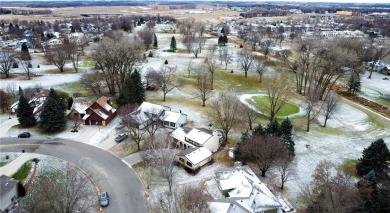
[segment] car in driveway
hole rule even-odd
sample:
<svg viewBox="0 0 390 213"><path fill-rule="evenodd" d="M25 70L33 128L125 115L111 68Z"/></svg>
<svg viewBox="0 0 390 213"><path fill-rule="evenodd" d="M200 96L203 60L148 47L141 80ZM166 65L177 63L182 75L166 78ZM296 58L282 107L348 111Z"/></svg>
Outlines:
<svg viewBox="0 0 390 213"><path fill-rule="evenodd" d="M115 141L119 143L120 142L124 140L128 137L128 134L126 133L120 133L116 138L115 136Z"/></svg>
<svg viewBox="0 0 390 213"><path fill-rule="evenodd" d="M100 196L100 205L103 207L107 207L109 203L109 197L107 192L102 192Z"/></svg>
<svg viewBox="0 0 390 213"><path fill-rule="evenodd" d="M31 134L28 132L23 132L19 134L18 133L18 138L27 138L31 137Z"/></svg>

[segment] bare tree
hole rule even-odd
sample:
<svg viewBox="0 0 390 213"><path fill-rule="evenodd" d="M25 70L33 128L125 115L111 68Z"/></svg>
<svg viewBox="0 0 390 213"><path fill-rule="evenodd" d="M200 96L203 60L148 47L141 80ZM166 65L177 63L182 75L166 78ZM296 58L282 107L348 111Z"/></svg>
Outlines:
<svg viewBox="0 0 390 213"><path fill-rule="evenodd" d="M313 120L317 117L320 111L319 107L320 103L320 95L321 97L320 90L320 86L314 84L310 86L309 89L308 93L305 99L305 105L306 103L305 112L307 120L307 127L306 131L310 132L310 125Z"/></svg>
<svg viewBox="0 0 390 213"><path fill-rule="evenodd" d="M137 103L133 105L126 105L121 107L120 110L119 114L123 115L121 123L125 126L128 131L130 135L130 137L137 145L138 151L140 151L140 145L143 139L144 134L147 132L145 129L141 129L140 126L144 121L144 115L142 114L130 115L130 113L134 111L138 108L138 107Z"/></svg>
<svg viewBox="0 0 390 213"><path fill-rule="evenodd" d="M251 130L253 129L253 125L259 117L259 113L258 113L254 110L248 106L242 103L240 112L243 114L241 115L244 121L248 124L249 130Z"/></svg>
<svg viewBox="0 0 390 213"><path fill-rule="evenodd" d="M65 42L63 47L67 54L68 58L72 63L73 67L75 70L75 72L78 72L78 63L82 52L78 51L79 45L76 44L78 43L68 41L66 44Z"/></svg>
<svg viewBox="0 0 390 213"><path fill-rule="evenodd" d="M284 188L285 183L289 181L295 173L295 172L292 167L292 161L293 156L289 153L287 149L284 149L285 153L282 153L280 158L276 161L277 169L278 173L280 174L281 184L280 188L283 190Z"/></svg>
<svg viewBox="0 0 390 213"><path fill-rule="evenodd" d="M146 51L148 50L150 46L153 42L154 36L154 31L150 28L145 28L137 33L139 37L142 41L146 49Z"/></svg>
<svg viewBox="0 0 390 213"><path fill-rule="evenodd" d="M86 72L82 75L81 80L82 84L94 94L97 98L102 96L104 92L103 90L104 86L104 79L105 81L103 74L99 72Z"/></svg>
<svg viewBox="0 0 390 213"><path fill-rule="evenodd" d="M254 60L253 55L252 57L252 52L247 50L240 50L242 51L238 52L237 60L238 64L239 67L244 70L245 76L246 78L248 72L252 67Z"/></svg>
<svg viewBox="0 0 390 213"><path fill-rule="evenodd" d="M325 118L324 125L322 126L326 127L327 120L331 118L334 113L336 112L337 108L339 105L340 99L336 92L331 91L330 90L325 98L324 104L321 111L323 115Z"/></svg>
<svg viewBox="0 0 390 213"><path fill-rule="evenodd" d="M16 84L12 83L10 83L6 85L5 89L6 93L10 95L12 98L16 98L17 92Z"/></svg>
<svg viewBox="0 0 390 213"><path fill-rule="evenodd" d="M165 212L174 213L185 213L189 212L204 213L210 213L210 210L208 206L207 202L211 200L211 197L204 193L204 191L202 188L193 186L184 186L180 187L175 187L171 193L166 192L164 193L160 193L152 204L152 212L155 213Z"/></svg>
<svg viewBox="0 0 390 213"><path fill-rule="evenodd" d="M186 69L188 74L188 78L189 78L192 70L194 69L193 60L191 60L186 62L185 63Z"/></svg>
<svg viewBox="0 0 390 213"><path fill-rule="evenodd" d="M183 79L175 79L175 76L177 71L177 67L175 66L161 66L158 74L157 81L159 88L162 90L163 94L163 100L165 103L166 99L166 94L167 94L173 90L182 86L185 83L181 80Z"/></svg>
<svg viewBox="0 0 390 213"><path fill-rule="evenodd" d="M222 146L226 145L228 141L228 134L232 128L239 124L240 119L239 114L240 105L241 103L233 90L228 92L223 92L218 95L215 99L211 100L211 104L210 110L206 112L209 120L218 128L222 130L224 134L224 140Z"/></svg>
<svg viewBox="0 0 390 213"><path fill-rule="evenodd" d="M262 77L267 71L267 67L262 61L258 60L257 60L254 65L254 70L259 76L259 82L262 83Z"/></svg>
<svg viewBox="0 0 390 213"><path fill-rule="evenodd" d="M214 58L213 56L209 56L207 59L206 66L207 64L207 69L210 74L211 80L210 78L211 82L211 90L215 89L214 88L214 75L217 68L217 62Z"/></svg>
<svg viewBox="0 0 390 213"><path fill-rule="evenodd" d="M208 72L206 67L202 66L200 66L197 71L197 82L196 89L198 90L197 92L197 96L199 96L202 101L202 106L205 107L205 102L213 96L213 92L211 89L210 73Z"/></svg>
<svg viewBox="0 0 390 213"><path fill-rule="evenodd" d="M262 37L262 35L259 31L259 29L255 30L257 31L252 30L251 32L247 33L248 35L248 39L251 45L252 49L252 51L255 51L256 49L257 44L261 41Z"/></svg>
<svg viewBox="0 0 390 213"><path fill-rule="evenodd" d="M0 90L0 107L2 110L4 114L6 109L7 110L8 110L10 105L10 103L12 96L10 95L6 92L2 90Z"/></svg>
<svg viewBox="0 0 390 213"><path fill-rule="evenodd" d="M0 73L2 73L6 75L6 78L9 78L10 71L14 62L14 52L10 50L1 49L0 52Z"/></svg>
<svg viewBox="0 0 390 213"><path fill-rule="evenodd" d="M265 84L266 92L268 96L269 105L264 106L264 107L263 111L268 114L271 122L273 121L276 115L283 107L288 101L290 97L289 92L289 86L287 82L286 75L281 74L279 75L273 75Z"/></svg>
<svg viewBox="0 0 390 213"><path fill-rule="evenodd" d="M31 79L32 69L31 58L30 58L23 56L25 54L23 51L21 52L20 53L19 61L24 71L27 75L29 81Z"/></svg>
<svg viewBox="0 0 390 213"><path fill-rule="evenodd" d="M225 46L224 48L219 47L222 49L222 52L221 56L223 61L225 65L225 70L226 70L228 65L232 63L234 59L233 56L233 52L228 50Z"/></svg>
<svg viewBox="0 0 390 213"><path fill-rule="evenodd" d="M56 47L46 48L45 57L48 62L53 64L61 71L59 72L64 72L64 68L65 64L68 59L68 55L67 53L64 45L63 45Z"/></svg>
<svg viewBox="0 0 390 213"><path fill-rule="evenodd" d="M372 73L374 69L374 68L378 62L389 55L390 55L390 51L389 48L381 45L376 46L372 45L371 49L372 55L371 54L372 60L371 67L369 76L367 77L370 79L371 79Z"/></svg>
<svg viewBox="0 0 390 213"><path fill-rule="evenodd" d="M261 172L261 177L265 177L266 173L271 167L275 166L278 159L280 158L281 154L285 148L283 145L283 143L279 137L268 135L261 135L255 134L249 139L243 141L240 147L240 156L253 162L258 168Z"/></svg>
<svg viewBox="0 0 390 213"><path fill-rule="evenodd" d="M263 50L265 56L267 57L270 52L270 49L272 45L272 41L271 40L267 40L261 43L261 47Z"/></svg>
<svg viewBox="0 0 390 213"><path fill-rule="evenodd" d="M353 212L357 212L356 210L361 204L361 200L358 195L357 189L352 178L348 175L338 170L337 171L336 175L332 176L335 167L330 161L322 161L317 166L312 176L313 178L312 182L302 191L300 198L303 204L307 205L306 212L332 212L336 213Z"/></svg>
<svg viewBox="0 0 390 213"><path fill-rule="evenodd" d="M40 175L35 178L33 187L29 192L27 196L22 199L22 207L25 211L33 213L48 212L58 212L62 213L77 212L92 212L96 211L97 201L97 193L93 185L90 180L90 178L76 168L68 164L65 169L57 170L52 170L48 173Z"/></svg>

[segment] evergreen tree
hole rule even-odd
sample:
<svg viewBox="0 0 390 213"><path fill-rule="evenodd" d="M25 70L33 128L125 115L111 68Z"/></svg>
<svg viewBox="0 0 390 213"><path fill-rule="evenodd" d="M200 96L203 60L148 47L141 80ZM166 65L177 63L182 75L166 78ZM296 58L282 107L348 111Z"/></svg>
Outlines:
<svg viewBox="0 0 390 213"><path fill-rule="evenodd" d="M140 105L141 104L144 102L145 98L145 89L142 83L141 77L139 72L135 69L130 76L131 85L132 85L129 96L131 97L130 105L131 104L136 103Z"/></svg>
<svg viewBox="0 0 390 213"><path fill-rule="evenodd" d="M223 39L223 45L226 45L228 43L228 39L226 34L224 34Z"/></svg>
<svg viewBox="0 0 390 213"><path fill-rule="evenodd" d="M347 83L348 91L350 93L354 94L361 91L361 79L359 73L352 73Z"/></svg>
<svg viewBox="0 0 390 213"><path fill-rule="evenodd" d="M379 191L377 178L376 174L374 170L372 170L366 175L364 175L362 179L356 185L359 190L360 195L369 213L370 212L380 212L381 207L380 206L380 193Z"/></svg>
<svg viewBox="0 0 390 213"><path fill-rule="evenodd" d="M218 41L218 45L221 45L219 46L223 45L223 36L221 36L223 35L219 36Z"/></svg>
<svg viewBox="0 0 390 213"><path fill-rule="evenodd" d="M66 125L66 121L65 112L66 108L64 102L64 101L57 93L54 89L50 89L49 95L48 96L43 105L42 110L39 117L39 128L40 128L46 132L56 132L60 131L64 129Z"/></svg>
<svg viewBox="0 0 390 213"><path fill-rule="evenodd" d="M174 36L172 36L170 45L170 49L175 52L177 47L176 40Z"/></svg>
<svg viewBox="0 0 390 213"><path fill-rule="evenodd" d="M168 64L168 62L169 61L165 60L164 64Z"/></svg>
<svg viewBox="0 0 390 213"><path fill-rule="evenodd" d="M225 35L226 33L225 34L225 29L226 28L222 27L221 31L222 32L220 33Z"/></svg>
<svg viewBox="0 0 390 213"><path fill-rule="evenodd" d="M283 141L287 147L291 152L294 156L295 154L295 147L294 149L295 144L292 138L292 132L293 126L291 123L291 122L288 117L281 123L280 129L281 135Z"/></svg>
<svg viewBox="0 0 390 213"><path fill-rule="evenodd" d="M33 109L28 102L28 101L22 94L19 99L18 107L16 117L17 115L18 120L22 127L31 127L35 125L36 124L36 120L33 114Z"/></svg>
<svg viewBox="0 0 390 213"><path fill-rule="evenodd" d="M154 34L153 47L156 48L158 47L158 43L156 34Z"/></svg>
<svg viewBox="0 0 390 213"><path fill-rule="evenodd" d="M23 96L24 94L23 90L20 85L18 89L18 94L19 96Z"/></svg>
<svg viewBox="0 0 390 213"><path fill-rule="evenodd" d="M24 42L21 47L21 59L24 60L31 60L31 56L30 55L29 50L25 42Z"/></svg>
<svg viewBox="0 0 390 213"><path fill-rule="evenodd" d="M72 97L69 97L67 103L67 109L70 110L72 106L74 101Z"/></svg>
<svg viewBox="0 0 390 213"><path fill-rule="evenodd" d="M271 135L274 136L280 137L281 135L280 126L276 119L272 119L274 120L268 124L266 128L266 133Z"/></svg>
<svg viewBox="0 0 390 213"><path fill-rule="evenodd" d="M264 128L260 122L253 130L253 132L252 130L253 135L264 135L266 132Z"/></svg>
<svg viewBox="0 0 390 213"><path fill-rule="evenodd" d="M373 170L377 173L381 173L388 165L387 161L389 161L390 159L390 152L387 146L384 142L383 139L380 139L376 141L371 143L369 147L364 149L362 154L363 154L362 158L360 158L356 166L356 170L359 175L364 175Z"/></svg>

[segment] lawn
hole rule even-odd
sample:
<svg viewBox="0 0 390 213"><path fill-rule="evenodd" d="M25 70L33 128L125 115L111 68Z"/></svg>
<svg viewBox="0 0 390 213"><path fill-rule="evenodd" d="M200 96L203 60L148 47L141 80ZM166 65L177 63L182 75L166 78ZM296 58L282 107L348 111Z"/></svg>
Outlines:
<svg viewBox="0 0 390 213"><path fill-rule="evenodd" d="M62 74L71 73L75 73L75 72L74 68L64 68L64 70L63 68L64 72L59 72L61 71L57 68L53 69L52 69L45 71L45 73L52 74Z"/></svg>
<svg viewBox="0 0 390 213"><path fill-rule="evenodd" d="M24 163L12 176L12 178L19 180L22 184L24 182L25 178L27 178L28 175L31 169L32 165L31 166L31 161L28 161Z"/></svg>
<svg viewBox="0 0 390 213"><path fill-rule="evenodd" d="M265 96L254 96L250 99L247 99L247 102L251 104L259 111L261 111L261 106L267 106L264 108L269 108L269 97ZM299 107L291 103L287 102L276 115L278 117L285 117L299 112L300 111Z"/></svg>

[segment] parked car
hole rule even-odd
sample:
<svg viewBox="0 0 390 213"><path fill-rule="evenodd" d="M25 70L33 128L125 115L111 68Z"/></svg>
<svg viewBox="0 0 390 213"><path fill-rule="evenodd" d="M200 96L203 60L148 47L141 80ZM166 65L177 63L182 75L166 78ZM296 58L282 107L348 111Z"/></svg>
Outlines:
<svg viewBox="0 0 390 213"><path fill-rule="evenodd" d="M119 143L120 142L124 140L128 137L128 134L126 133L120 133L116 138L115 136L115 141Z"/></svg>
<svg viewBox="0 0 390 213"><path fill-rule="evenodd" d="M104 207L108 206L109 202L109 197L107 192L102 192L100 198L100 204L103 208Z"/></svg>
<svg viewBox="0 0 390 213"><path fill-rule="evenodd" d="M19 138L28 138L32 135L28 132L23 132L19 134L18 137Z"/></svg>

